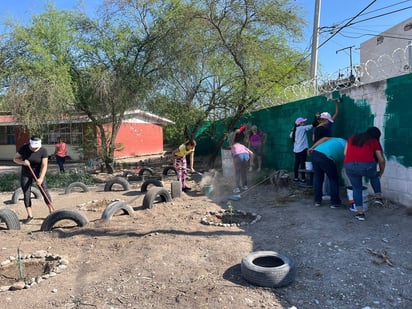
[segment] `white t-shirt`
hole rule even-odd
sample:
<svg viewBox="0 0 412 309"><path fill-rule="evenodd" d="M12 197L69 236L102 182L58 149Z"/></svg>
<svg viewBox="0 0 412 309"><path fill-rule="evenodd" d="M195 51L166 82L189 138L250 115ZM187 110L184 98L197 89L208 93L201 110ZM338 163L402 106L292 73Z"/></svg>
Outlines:
<svg viewBox="0 0 412 309"><path fill-rule="evenodd" d="M313 126L311 125L307 125L303 126L297 126L296 128L295 137L295 141L293 149L294 152L297 153L301 152L309 147L308 145L308 141L306 132L312 129Z"/></svg>

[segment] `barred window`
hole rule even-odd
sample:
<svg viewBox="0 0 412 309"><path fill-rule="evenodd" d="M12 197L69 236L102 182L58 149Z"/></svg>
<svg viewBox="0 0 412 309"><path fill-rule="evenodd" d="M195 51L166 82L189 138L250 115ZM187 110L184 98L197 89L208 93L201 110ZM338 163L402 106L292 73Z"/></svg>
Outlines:
<svg viewBox="0 0 412 309"><path fill-rule="evenodd" d="M81 123L65 123L63 124L57 124L49 125L47 129L43 132L42 136L42 140L43 144L55 144L60 136L66 143L74 145L80 145L83 140L83 132Z"/></svg>
<svg viewBox="0 0 412 309"><path fill-rule="evenodd" d="M15 144L15 135L14 126L0 126L0 145L11 145Z"/></svg>

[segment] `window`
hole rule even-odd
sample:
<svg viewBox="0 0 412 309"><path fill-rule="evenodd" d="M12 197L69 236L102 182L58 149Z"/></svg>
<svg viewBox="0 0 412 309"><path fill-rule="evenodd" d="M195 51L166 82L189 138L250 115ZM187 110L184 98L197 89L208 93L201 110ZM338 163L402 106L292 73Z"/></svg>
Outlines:
<svg viewBox="0 0 412 309"><path fill-rule="evenodd" d="M79 145L83 142L83 137L82 124L76 123L66 123L62 124L58 124L50 125L48 127L42 135L42 140L43 144L56 144L58 137L62 137L65 142L69 144L75 145Z"/></svg>
<svg viewBox="0 0 412 309"><path fill-rule="evenodd" d="M15 137L14 126L0 126L0 145L11 145L15 144Z"/></svg>

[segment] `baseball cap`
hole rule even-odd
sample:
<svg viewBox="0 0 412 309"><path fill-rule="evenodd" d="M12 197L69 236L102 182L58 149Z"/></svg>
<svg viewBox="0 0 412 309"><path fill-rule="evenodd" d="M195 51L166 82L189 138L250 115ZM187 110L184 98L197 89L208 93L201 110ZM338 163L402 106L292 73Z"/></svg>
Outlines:
<svg viewBox="0 0 412 309"><path fill-rule="evenodd" d="M295 124L298 125L302 123L302 122L306 122L308 120L305 118L300 117L295 120Z"/></svg>
<svg viewBox="0 0 412 309"><path fill-rule="evenodd" d="M332 123L334 122L331 116L328 112L323 112L320 114L320 118L322 119L326 119L330 122Z"/></svg>

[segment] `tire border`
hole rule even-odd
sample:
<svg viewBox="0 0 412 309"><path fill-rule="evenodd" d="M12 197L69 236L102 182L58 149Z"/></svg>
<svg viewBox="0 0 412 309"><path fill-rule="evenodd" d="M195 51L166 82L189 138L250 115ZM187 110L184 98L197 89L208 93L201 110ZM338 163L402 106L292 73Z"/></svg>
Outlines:
<svg viewBox="0 0 412 309"><path fill-rule="evenodd" d="M122 214L126 214L130 216L132 216L134 212L133 208L128 204L126 202L120 201L115 201L108 205L104 210L101 217L102 220L111 220L114 215L120 210L122 210Z"/></svg>
<svg viewBox="0 0 412 309"><path fill-rule="evenodd" d="M146 193L148 191L148 187L149 185L153 185L157 187L164 187L163 182L157 179L149 179L145 181L144 182L141 186L141 191L142 193Z"/></svg>
<svg viewBox="0 0 412 309"><path fill-rule="evenodd" d="M154 173L153 169L145 167L141 169L140 170L138 174L140 176L144 176L146 171L147 173L148 171L148 175L149 173L151 177Z"/></svg>
<svg viewBox="0 0 412 309"><path fill-rule="evenodd" d="M173 176L177 175L177 171L175 167L173 166L168 166L164 168L162 172L162 175L165 176ZM174 171L174 175L170 175L169 172L170 170Z"/></svg>
<svg viewBox="0 0 412 309"><path fill-rule="evenodd" d="M5 209L0 209L0 221L4 222L6 225L8 230L19 230L21 229L20 222L18 218L16 213L10 209L4 208Z"/></svg>
<svg viewBox="0 0 412 309"><path fill-rule="evenodd" d="M105 185L104 188L104 190L105 192L112 191L112 186L115 184L119 184L122 186L123 190L127 191L130 190L130 185L128 181L124 178L120 177L115 177L113 178L108 180Z"/></svg>
<svg viewBox="0 0 412 309"><path fill-rule="evenodd" d="M23 191L21 187L15 190L12 196L11 201L12 204L17 204L19 200L20 195L24 194L23 193ZM37 199L43 198L42 197L40 190L37 187L31 186L31 192L35 197Z"/></svg>
<svg viewBox="0 0 412 309"><path fill-rule="evenodd" d="M182 187L182 185L180 181L172 181L171 184L171 194L172 198L176 198L181 197Z"/></svg>
<svg viewBox="0 0 412 309"><path fill-rule="evenodd" d="M296 266L293 260L284 254L273 251L256 251L249 254L242 259L241 268L242 277L249 282L259 286L276 288L285 286L291 284L294 280L296 276ZM284 263L282 265L273 267L263 267L255 264L254 260L265 257L279 259Z"/></svg>
<svg viewBox="0 0 412 309"><path fill-rule="evenodd" d="M88 224L88 220L86 216L84 216L81 212L76 209L72 208L64 208L56 210L48 215L44 220L41 226L40 230L43 231L50 231L56 223L62 220L71 220L75 222L78 226L82 227Z"/></svg>
<svg viewBox="0 0 412 309"><path fill-rule="evenodd" d="M71 193L72 189L78 187L82 189L84 193L85 192L89 192L89 188L82 182L73 182L68 185L65 190L65 194L67 194Z"/></svg>
<svg viewBox="0 0 412 309"><path fill-rule="evenodd" d="M143 208L152 208L154 203L159 195L160 199L161 197L162 202L169 202L172 200L169 191L167 190L163 187L151 187L145 195L144 199L143 200Z"/></svg>

